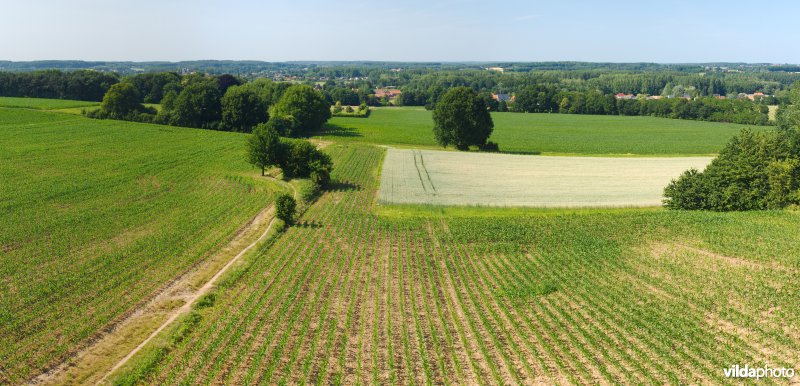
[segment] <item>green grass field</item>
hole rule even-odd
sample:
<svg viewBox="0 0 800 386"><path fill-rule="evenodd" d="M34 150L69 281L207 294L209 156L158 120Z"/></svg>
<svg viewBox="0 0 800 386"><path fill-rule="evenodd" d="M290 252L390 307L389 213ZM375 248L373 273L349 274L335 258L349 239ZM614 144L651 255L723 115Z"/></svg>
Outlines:
<svg viewBox="0 0 800 386"><path fill-rule="evenodd" d="M727 213L677 212L661 210L507 210L480 208L445 209L424 207L373 209L383 149L361 145L329 145L336 167L333 177L338 188L323 195L289 231L223 282L212 307L199 308L164 348L136 359L116 380L142 384L593 384L730 384L721 370L735 363L791 367L800 363L800 311L796 306L800 283L796 279L800 264L800 218L796 212Z"/></svg>
<svg viewBox="0 0 800 386"><path fill-rule="evenodd" d="M517 153L580 155L705 155L717 153L732 136L746 126L740 125L648 117L633 117L550 114L493 113L495 128L490 140L498 143L501 151ZM345 142L381 144L403 147L440 148L435 143L432 132L433 123L430 112L420 108L379 108L374 110L368 119L357 120L344 118L332 118L327 129L317 134L322 139Z"/></svg>
<svg viewBox="0 0 800 386"><path fill-rule="evenodd" d="M226 243L240 227L269 204L275 193L284 189L253 177L260 173L244 162L245 135L114 121L103 121L33 110L0 108L0 259L0 384L19 384L66 355L111 322L132 309L164 285ZM53 107L49 100L38 105Z"/></svg>
<svg viewBox="0 0 800 386"><path fill-rule="evenodd" d="M4 97L0 97L0 107L13 108L23 108L43 110L76 109L97 106L99 106L99 102L53 99L31 98Z"/></svg>

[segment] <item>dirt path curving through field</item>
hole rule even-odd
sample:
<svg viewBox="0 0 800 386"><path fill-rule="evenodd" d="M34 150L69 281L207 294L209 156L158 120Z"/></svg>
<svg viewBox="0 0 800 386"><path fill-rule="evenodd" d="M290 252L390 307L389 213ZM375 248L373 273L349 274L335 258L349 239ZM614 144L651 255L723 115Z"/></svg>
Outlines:
<svg viewBox="0 0 800 386"><path fill-rule="evenodd" d="M229 243L199 265L178 277L166 286L141 307L130 312L128 316L106 329L100 337L90 342L73 356L28 382L36 385L57 384L107 384L108 377L127 363L165 329L182 316L191 311L193 305L205 295L211 292L225 273L270 234L275 222L274 205L270 205L241 227ZM293 192L296 200L300 194L292 184L272 177L267 177Z"/></svg>

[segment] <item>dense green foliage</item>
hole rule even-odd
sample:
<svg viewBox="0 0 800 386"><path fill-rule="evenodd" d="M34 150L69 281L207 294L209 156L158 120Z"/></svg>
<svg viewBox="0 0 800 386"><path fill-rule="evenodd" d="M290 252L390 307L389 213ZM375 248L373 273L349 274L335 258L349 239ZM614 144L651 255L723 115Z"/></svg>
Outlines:
<svg viewBox="0 0 800 386"><path fill-rule="evenodd" d="M689 170L665 188L665 206L674 209L729 211L779 209L791 204L800 204L800 137L795 130L776 130L757 132L745 130L731 139L718 156L704 171Z"/></svg>
<svg viewBox="0 0 800 386"><path fill-rule="evenodd" d="M125 82L114 84L105 95L99 109L109 117L115 119L123 119L133 113L143 112L145 108L140 102L140 96L137 89L132 84Z"/></svg>
<svg viewBox="0 0 800 386"><path fill-rule="evenodd" d="M285 91L293 84L286 82L276 82L266 79L257 79L239 86L242 88L253 91L262 99L267 106L271 106L277 103Z"/></svg>
<svg viewBox="0 0 800 386"><path fill-rule="evenodd" d="M161 120L171 125L199 128L218 129L222 117L221 92L216 82L212 79L206 79L191 83L182 89L180 93L167 95L163 104L162 116Z"/></svg>
<svg viewBox="0 0 800 386"><path fill-rule="evenodd" d="M780 128L785 130L794 129L800 129L800 81L793 86L793 87L789 94L789 103L781 106L776 115L777 124Z"/></svg>
<svg viewBox="0 0 800 386"><path fill-rule="evenodd" d="M255 176L241 155L247 137L241 135L108 120L101 121L75 116L22 109L0 109L0 267L0 384L21 384L81 346L113 321L128 313L168 283L225 244L241 226L269 204L274 194L284 188Z"/></svg>
<svg viewBox="0 0 800 386"><path fill-rule="evenodd" d="M704 155L717 153L729 139L744 127L740 125L689 121L647 117L591 116L582 115L491 113L495 126L489 141L497 143L504 152L521 153L608 155L613 154L658 155ZM376 108L368 119L335 118L322 130L315 134L327 140L429 148L436 148L437 144L431 135L432 113L421 108Z"/></svg>
<svg viewBox="0 0 800 386"><path fill-rule="evenodd" d="M538 85L527 87L515 95L515 100L510 108L517 112L581 114L608 115L646 116L759 125L769 125L767 101L760 100L754 102L747 99L721 99L710 97L684 98L682 94L673 98L648 99L643 96L635 99L619 98L595 90L587 92L563 91L551 86Z"/></svg>
<svg viewBox="0 0 800 386"><path fill-rule="evenodd" d="M269 118L267 101L260 97L254 90L240 86L232 86L227 89L221 101L222 115L222 127L229 131L246 132L251 132L253 128L260 123L266 122Z"/></svg>
<svg viewBox="0 0 800 386"><path fill-rule="evenodd" d="M309 133L320 129L325 122L331 117L330 105L319 91L315 90L309 86L301 85L293 85L286 90L278 101L271 109L270 115L274 116L293 117L296 123L296 129L293 135L305 135Z"/></svg>
<svg viewBox="0 0 800 386"><path fill-rule="evenodd" d="M295 215L296 206L296 202L293 196L289 194L282 194L275 199L276 217L282 220L288 224L292 223Z"/></svg>
<svg viewBox="0 0 800 386"><path fill-rule="evenodd" d="M293 117L289 116L272 116L266 124L277 132L282 136L287 137L291 137L295 131L297 127L297 123Z"/></svg>
<svg viewBox="0 0 800 386"><path fill-rule="evenodd" d="M47 70L34 72L16 73L0 72L0 96L63 99L91 101L100 101L111 86L119 81L118 75L111 73L83 70L71 72L63 72L56 70Z"/></svg>
<svg viewBox="0 0 800 386"><path fill-rule="evenodd" d="M730 383L721 370L740 360L758 366L791 367L800 351L800 343L794 335L800 325L800 310L795 306L800 284L795 278L800 258L800 223L796 214L785 212L726 213L650 210L518 211L484 208L387 209L388 213L372 206L382 149L347 145L328 148L338 165L332 179L355 186L351 189L326 192L287 232L253 258L221 286L214 306L201 311L201 321L145 374L139 373L138 384L440 384L593 384L637 384Z"/></svg>
<svg viewBox="0 0 800 386"><path fill-rule="evenodd" d="M169 72L162 72L158 73L151 73L139 74L125 79L137 88L141 97L141 102L157 104L161 102L165 94L170 91L180 91L181 85L181 78L177 73Z"/></svg>
<svg viewBox="0 0 800 386"><path fill-rule="evenodd" d="M458 150L468 150L470 146L484 146L491 134L494 124L485 101L473 90L465 86L452 89L444 94L433 112L434 127L433 132L437 143L442 146L454 145Z"/></svg>
<svg viewBox="0 0 800 386"><path fill-rule="evenodd" d="M261 169L261 175L264 176L266 168L279 165L284 152L278 132L273 128L266 124L260 124L253 131L252 135L248 138L247 149L248 162L253 165Z"/></svg>
<svg viewBox="0 0 800 386"><path fill-rule="evenodd" d="M329 180L333 165L329 156L320 150L314 145L306 140L292 139L281 139L273 124L259 124L248 139L247 150L248 160L252 165L261 169L261 174L264 175L265 169L272 166L280 167L285 178L308 178L320 188L325 186Z"/></svg>
<svg viewBox="0 0 800 386"><path fill-rule="evenodd" d="M282 146L281 157L278 162L286 178L309 178L316 184L321 187L325 186L329 182L330 176L333 166L331 159L326 153L320 150L313 144L305 140L291 139L283 139L281 142Z"/></svg>

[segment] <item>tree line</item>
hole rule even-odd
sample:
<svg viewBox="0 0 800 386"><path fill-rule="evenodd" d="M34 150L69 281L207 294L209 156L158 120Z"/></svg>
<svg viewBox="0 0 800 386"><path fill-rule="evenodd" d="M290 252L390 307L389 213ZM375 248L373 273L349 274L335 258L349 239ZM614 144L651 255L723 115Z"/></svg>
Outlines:
<svg viewBox="0 0 800 386"><path fill-rule="evenodd" d="M100 101L111 86L119 82L120 78L116 73L101 72L89 70L82 70L71 72L64 72L57 70L43 70L45 71L23 72L16 73L10 72L0 72L0 96L11 97L22 97L77 100L88 101Z"/></svg>
<svg viewBox="0 0 800 386"><path fill-rule="evenodd" d="M515 95L515 103L507 108L517 112L540 113L588 114L601 115L650 116L658 117L759 125L770 125L767 101L754 102L749 100L735 99L721 99L710 97L685 98L681 97L650 99L643 97L632 99L618 99L613 95L604 94L598 91L582 92L566 92L550 86L537 85L525 88ZM490 101L490 107L500 111L504 108L496 101Z"/></svg>
<svg viewBox="0 0 800 386"><path fill-rule="evenodd" d="M333 165L330 157L308 141L288 138L303 136L321 128L331 115L330 105L322 93L307 85L274 82L264 79L246 83L230 75L213 76L195 75L181 77L170 73L159 73L131 77L111 86L103 98L100 108L86 113L90 117L102 119L118 119L178 126L251 133L247 143L247 160L264 174L267 168L280 167L284 178L307 178L312 181L315 193L328 183ZM161 102L161 110L146 106L144 102ZM294 200L290 198L282 200L281 211Z"/></svg>
<svg viewBox="0 0 800 386"><path fill-rule="evenodd" d="M330 105L323 94L309 86L261 79L246 83L231 75L210 76L200 75L179 76L171 73L159 73L133 76L111 87L103 98L100 109L87 112L88 117L118 119L178 126L250 133L258 124L270 122L282 136L303 136L319 129L330 117ZM160 109L146 106L145 103L160 103Z"/></svg>
<svg viewBox="0 0 800 386"><path fill-rule="evenodd" d="M698 66L616 66L597 64L554 63L531 66L529 72L521 72L529 67L511 63L506 65L519 71L503 73L467 66L431 64L390 68L385 65L358 64L336 65L311 64L302 68L293 65L275 66L275 70L291 71L297 79L291 82L315 86L329 105L387 105L423 106L432 110L445 92L455 87L469 87L481 94L492 111L543 112L582 114L610 114L651 116L752 124L769 124L766 104L786 104L788 85L800 79L800 74L744 68L739 72L725 72ZM121 81L133 84L141 104L163 104L161 112L143 107L116 114L116 118L224 130L247 131L264 118L261 113L238 114L228 108L233 105L274 104L290 82L274 82L261 78L249 82L232 75L180 75L175 72L145 73L121 78L114 73L84 70L71 72L52 70L21 73L0 72L0 95L100 101L111 86ZM390 87L400 88L404 92L394 101L375 98L375 87ZM614 100L613 93L676 96L664 99ZM740 92L752 93L756 91L776 95L755 102L734 98ZM515 100L494 101L490 93L514 94ZM226 96L227 89L233 86L245 87L234 95ZM226 62L209 62L214 69L225 68ZM711 97L716 94L734 96L725 100ZM199 94L191 98L184 88ZM688 95L691 100L687 104L681 97Z"/></svg>

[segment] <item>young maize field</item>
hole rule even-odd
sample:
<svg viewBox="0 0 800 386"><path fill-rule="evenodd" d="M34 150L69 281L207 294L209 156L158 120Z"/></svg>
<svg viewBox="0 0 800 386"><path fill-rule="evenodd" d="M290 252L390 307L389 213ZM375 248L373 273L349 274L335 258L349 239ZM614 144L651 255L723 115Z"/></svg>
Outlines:
<svg viewBox="0 0 800 386"><path fill-rule="evenodd" d="M251 178L259 173L245 163L242 149L246 138L237 134L100 120L30 110L0 108L0 295L0 384L20 384L65 358L132 310L229 240L239 228L269 204L274 194L284 188Z"/></svg>
<svg viewBox="0 0 800 386"><path fill-rule="evenodd" d="M379 201L386 204L410 204L557 207L606 207L661 206L664 186L690 168L703 169L711 161L711 157L683 157L655 158L633 157L626 158L538 156L452 152L390 148L383 164Z"/></svg>
<svg viewBox="0 0 800 386"><path fill-rule="evenodd" d="M136 357L130 366L110 379L122 383L157 384L534 384L572 383L595 384L731 383L722 370L734 363L794 367L800 366L800 282L796 279L800 268L800 218L796 212L730 213L689 213L647 209L576 211L545 211L509 216L499 209L484 209L480 215L443 216L434 211L407 215L384 215L374 211L383 148L334 144L327 148L336 163L333 186L287 232L258 251L220 285L212 303L197 308L169 340L169 347Z"/></svg>

